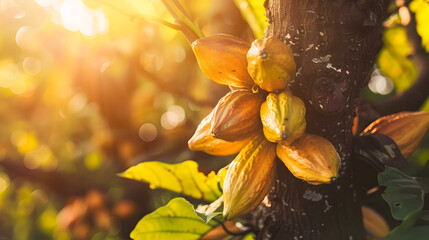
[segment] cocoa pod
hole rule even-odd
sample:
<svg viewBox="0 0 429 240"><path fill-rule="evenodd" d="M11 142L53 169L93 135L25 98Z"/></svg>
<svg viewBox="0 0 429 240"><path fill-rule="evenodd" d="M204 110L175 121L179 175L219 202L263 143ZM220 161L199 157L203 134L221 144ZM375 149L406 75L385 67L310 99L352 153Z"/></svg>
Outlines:
<svg viewBox="0 0 429 240"><path fill-rule="evenodd" d="M294 176L307 182L314 185L317 185L325 183L329 183L337 176L340 164L340 158L333 145L326 139L317 135L305 134L289 145L286 145L282 143L277 144L276 151L277 155L282 161Z"/></svg>
<svg viewBox="0 0 429 240"><path fill-rule="evenodd" d="M287 90L279 93L270 93L267 97L265 102L261 106L260 116L263 126L263 131L265 136L269 141L274 142L284 141L284 144L289 144L299 137L305 132L306 126L305 114L306 110L305 105L301 99L292 95L290 91Z"/></svg>
<svg viewBox="0 0 429 240"><path fill-rule="evenodd" d="M386 221L381 215L370 208L365 206L362 206L363 223L366 231L367 233L367 239L376 239L384 237L388 235L390 230L389 231L389 226Z"/></svg>
<svg viewBox="0 0 429 240"><path fill-rule="evenodd" d="M265 139L263 135L259 134L248 143L240 152L232 162L229 167L223 185L223 193L224 203L223 216L228 220L244 215L248 213L257 207L268 193L272 182L274 178L275 167L274 163L275 155L275 144L271 143Z"/></svg>
<svg viewBox="0 0 429 240"><path fill-rule="evenodd" d="M264 95L261 93L254 93L249 89L238 89L230 92L222 98L219 101L214 110L213 121L211 131L213 137L228 141L239 141L253 136L263 128L259 116L259 109L264 100Z"/></svg>
<svg viewBox="0 0 429 240"><path fill-rule="evenodd" d="M230 155L234 154L238 152L248 143L250 139L246 139L241 141L230 142L219 139L214 138L211 133L211 124L212 120L213 112L212 112L202 120L194 134L188 142L188 146L190 150L195 151L203 151L207 153L212 155L223 156Z"/></svg>
<svg viewBox="0 0 429 240"><path fill-rule="evenodd" d="M251 87L255 84L247 71L247 63L246 54L250 47L250 45L242 40L234 36L226 34L218 34L195 40L191 45L201 70L210 79L220 84L233 86L236 87Z"/></svg>
<svg viewBox="0 0 429 240"><path fill-rule="evenodd" d="M378 119L372 123L363 131L361 135L368 133L374 133L386 135L396 142L403 156L406 157L410 156L416 149L429 128L429 112L402 112L400 113L394 114L382 117Z"/></svg>
<svg viewBox="0 0 429 240"><path fill-rule="evenodd" d="M293 52L291 48L276 37L269 37L255 40L252 45L247 54L247 58L248 64L247 69L255 83L265 90L269 92L286 88L289 83L295 75L296 71L296 64L293 57Z"/></svg>

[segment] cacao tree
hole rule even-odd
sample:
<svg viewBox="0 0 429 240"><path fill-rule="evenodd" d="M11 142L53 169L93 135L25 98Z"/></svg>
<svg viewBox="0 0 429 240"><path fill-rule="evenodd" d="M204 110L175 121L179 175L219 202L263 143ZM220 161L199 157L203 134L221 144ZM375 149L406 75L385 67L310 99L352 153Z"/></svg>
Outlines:
<svg viewBox="0 0 429 240"><path fill-rule="evenodd" d="M361 90L368 82L378 54L382 46L383 23L390 15L391 2L386 0L374 1L284 1L268 0L264 3L268 25L263 38L276 37L291 47L296 63L297 73L288 88L305 103L306 115L306 132L325 138L332 143L341 159L339 170L335 169L334 179L328 179L328 184L314 185L310 177L298 174L277 149L277 154L285 163L284 165L277 157L275 161L276 169L275 179L267 197L256 211L252 213L254 231L258 239L365 239L365 230L362 215L362 202L371 189L379 193L384 190L379 185L387 182L395 170L389 168L377 178L377 174L388 166L401 167L408 165L403 156L408 154L403 148L418 141L422 136L413 135L405 146L396 136L406 136L404 132L394 134L382 131L380 125L373 124L374 131L367 129L362 136L353 136L354 118L359 118L358 134L365 125L383 115L418 109L428 95L426 89L413 90L413 87L400 96L375 104L360 101ZM408 9L410 2L396 3L401 12L406 11L414 21L406 24L407 32L411 42L415 41L414 48L416 54L428 55L422 46L420 35L416 34L414 14ZM218 82L223 76L222 67L212 69L220 72L211 74L211 66L205 65L204 53L195 52L204 73L210 78ZM420 213L409 211L403 224L392 232L400 234L415 223ZM229 183L228 173L224 185L224 214L231 212L229 204ZM421 114L422 118L413 120L414 124L422 124L416 132L428 130L427 115ZM145 237L143 219L131 236L137 239ZM217 199L214 209L212 205L203 211L211 217L205 220L216 219L218 213L214 210L220 204ZM239 200L235 207L246 213L252 208ZM263 191L261 188L236 191L242 198L246 198L246 191ZM236 142L236 136L229 139L215 134L212 129L213 137ZM247 179L231 177L240 184L246 185ZM132 178L138 171L131 169L124 174ZM272 55L266 46L260 58ZM396 124L380 118L379 122L385 122L391 129ZM418 195L422 193L422 185L416 184ZM391 190L388 185L385 195L386 202L390 200L387 192ZM266 153L265 165L269 164L270 154ZM252 76L257 84L270 92L277 89L266 89ZM298 108L297 104L290 104L287 109ZM309 156L314 149L303 149ZM241 174L249 174L245 168L240 170ZM297 147L299 139L290 146ZM213 38L214 42L222 43L220 39ZM406 96L417 94L412 100ZM196 48L205 42L196 42ZM318 141L315 141L308 145L318 145ZM315 164L317 160L311 158L310 162ZM420 79L415 84L423 84ZM392 120L400 115L392 115ZM315 176L315 171L307 174ZM395 218L394 206L391 207ZM264 128L264 134L270 140ZM241 82L247 78L240 77ZM410 101L408 106L404 101ZM243 110L239 105L233 105ZM243 132L237 131L238 136ZM317 155L329 154L324 152ZM260 25L253 28L260 29ZM280 51L279 47L273 51Z"/></svg>
<svg viewBox="0 0 429 240"><path fill-rule="evenodd" d="M105 35L99 13L110 11L126 19L119 22L111 21L113 34L106 47L98 50L109 60L117 50L128 67L120 67L109 61L104 63L97 57L82 60L73 78L76 86L82 87L89 99L100 106L100 114L111 130L111 142L97 143L97 150L83 157L83 162L91 172L104 156L119 160L94 174L83 171L75 174L33 169L28 159L41 150L35 146L29 150L19 148L16 131L12 138L24 160L25 167L5 159L0 164L11 176L37 182L63 198L64 208L57 215L64 222L68 215L76 215L67 227L73 230L73 238L89 239L89 225L133 239L423 239L429 234L427 194L429 190L428 171L421 168L428 160L427 147L418 149L429 127L428 99L429 93L429 3L425 0L301 0L254 0L214 1L210 17L204 20L193 8L198 1L161 0L150 3L167 11L159 16L146 15L142 1L84 0L80 6L96 7L92 28ZM161 60L145 44L151 36L159 36L146 26L151 24L177 30L184 35L180 39L186 47L175 52L175 61ZM153 105L166 105L169 109L161 116L140 109L142 97ZM185 100L187 107L170 106L175 100L152 91L154 86ZM156 125L142 122L143 118L160 120L165 129L176 130L157 138ZM128 179L149 183L150 189L161 188L170 192L158 197L139 185L133 185ZM368 93L367 86L374 92L382 93L393 80L396 90L380 100ZM125 24L134 24L140 36L123 41ZM128 216L138 217L115 225L113 216L120 220L119 209L128 205ZM106 99L91 90L98 84L114 97ZM194 126L189 121L177 120L186 110L199 123ZM417 148L423 163L411 170L407 168L417 161L413 155ZM229 18L240 18L240 24L227 28ZM153 205L169 201L166 205L153 209L146 196L152 196ZM79 108L79 96L69 101L70 108ZM91 139L98 139L104 133L93 128ZM207 172L208 159L219 162L212 165L217 170ZM64 1L60 13L67 16L67 5L72 1ZM35 138L32 133L19 132L26 140ZM63 26L74 32L76 28L63 19ZM374 197L381 208L368 207ZM95 85L89 80L100 75L102 80ZM121 194L115 194L116 181L120 181ZM89 28L81 28L81 33L88 36ZM51 11L44 1L35 2ZM67 118L63 110L55 111L63 118ZM107 196L120 196L124 197L113 200ZM98 181L91 180L91 176L97 176ZM93 64L101 67L90 70ZM173 125L167 118L176 119ZM93 240L103 235L94 234ZM166 110L158 106L158 112Z"/></svg>

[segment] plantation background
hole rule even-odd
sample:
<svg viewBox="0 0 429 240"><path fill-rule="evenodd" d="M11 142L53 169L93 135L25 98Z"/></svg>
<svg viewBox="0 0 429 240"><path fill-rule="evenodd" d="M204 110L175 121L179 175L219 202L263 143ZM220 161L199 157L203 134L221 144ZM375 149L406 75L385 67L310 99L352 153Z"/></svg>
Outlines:
<svg viewBox="0 0 429 240"><path fill-rule="evenodd" d="M229 89L211 82L200 71L188 42L180 32L166 27L142 15L157 16L167 21L173 21L159 0L126 1L98 0L0 0L0 239L126 239L141 217L179 195L163 190L151 190L149 185L121 178L117 174L138 163L147 161L182 162L189 159L199 162L199 170L206 173L219 170L234 157L216 157L188 150L187 143L201 119L209 113L218 101ZM370 101L380 101L408 89L419 74L408 56L411 52L405 31L396 13L385 22L386 30L383 38L385 45L378 58L376 69L362 97ZM263 34L249 27L234 2L225 0L211 1L181 0L188 13L196 19L205 34L229 33L251 42L255 36ZM429 176L429 135L425 136L417 151L409 159L412 166L404 171L413 176ZM410 9L416 13L417 29L425 49L429 52L429 5L422 0L414 0ZM388 205L379 197L369 198L367 204L378 210L393 227L399 223L391 218ZM420 110L429 112L429 100ZM240 7L245 7L247 1L236 1Z"/></svg>

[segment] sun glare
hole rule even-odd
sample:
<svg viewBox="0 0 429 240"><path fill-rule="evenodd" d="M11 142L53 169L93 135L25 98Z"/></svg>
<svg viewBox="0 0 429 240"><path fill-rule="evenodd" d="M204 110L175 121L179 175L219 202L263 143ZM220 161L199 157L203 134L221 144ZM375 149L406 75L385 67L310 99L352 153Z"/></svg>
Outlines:
<svg viewBox="0 0 429 240"><path fill-rule="evenodd" d="M106 17L102 10L103 9L90 9L80 0L35 0L39 5L43 7L48 8L52 7L54 10L60 14L61 24L67 29L71 31L78 31L87 37L91 37L100 34L107 34L109 25Z"/></svg>

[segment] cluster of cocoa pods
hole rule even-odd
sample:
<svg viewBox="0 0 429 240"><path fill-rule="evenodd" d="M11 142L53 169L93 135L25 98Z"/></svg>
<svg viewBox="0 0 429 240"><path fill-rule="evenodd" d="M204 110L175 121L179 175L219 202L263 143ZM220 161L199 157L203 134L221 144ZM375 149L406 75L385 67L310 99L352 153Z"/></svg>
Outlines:
<svg viewBox="0 0 429 240"><path fill-rule="evenodd" d="M217 83L230 86L232 90L219 100L218 104L208 116L204 118L188 143L190 150L203 151L210 154L223 156L239 153L229 166L223 184L224 217L228 220L241 216L251 211L259 205L267 194L274 178L275 166L274 161L276 156L280 159L294 176L314 185L329 183L337 176L341 160L334 146L326 138L306 133L305 104L299 97L293 95L287 87L296 75L296 66L291 48L275 37L257 39L251 45L235 36L223 34L218 34L193 41L192 47L200 68L206 76ZM429 126L429 113L410 114L406 113L379 119L368 127L363 133L380 133L391 137L398 145L405 156L409 155L417 146L419 141L410 142L417 137L409 132L405 133L403 124L419 119L426 119L418 127L425 132Z"/></svg>
<svg viewBox="0 0 429 240"><path fill-rule="evenodd" d="M305 105L299 97L293 95L287 86L295 76L296 66L291 48L275 37L264 38L255 40L252 45L232 35L220 34L195 40L192 44L192 48L202 71L210 79L220 84L231 86L233 90L220 99L217 105L209 115L202 120L195 133L188 143L190 150L203 151L215 155L225 155L238 154L229 166L223 183L224 215L225 219L232 219L245 214L249 212L259 205L268 192L274 177L275 167L274 160L277 155L295 176L312 184L330 183L337 175L340 159L335 149L329 141L319 136L306 134Z"/></svg>

